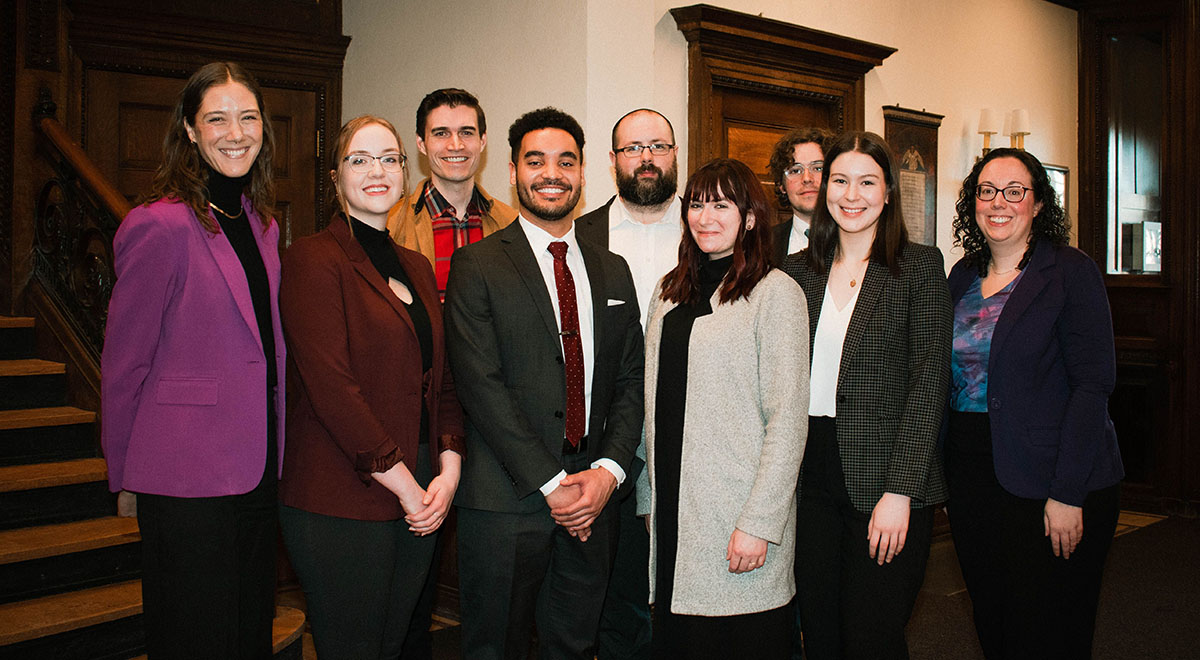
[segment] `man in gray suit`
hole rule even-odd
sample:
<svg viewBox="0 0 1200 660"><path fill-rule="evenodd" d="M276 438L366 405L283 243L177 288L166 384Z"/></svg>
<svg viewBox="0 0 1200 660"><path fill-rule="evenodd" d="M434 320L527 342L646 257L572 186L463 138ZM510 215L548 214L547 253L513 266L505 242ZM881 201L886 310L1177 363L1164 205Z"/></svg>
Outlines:
<svg viewBox="0 0 1200 660"><path fill-rule="evenodd" d="M650 297L658 281L677 264L682 225L680 200L677 194L677 149L672 125L660 112L643 108L626 113L613 126L610 158L619 192L604 205L578 218L576 224L578 237L605 247L624 258L630 266L637 291L641 320L645 319ZM621 493L620 532L616 558L600 624L597 654L599 660L649 660L651 648L651 618L647 572L649 557L649 535L644 523L636 515L636 496L632 495L633 488L624 488ZM645 465L639 458L629 476L632 483Z"/></svg>
<svg viewBox="0 0 1200 660"><path fill-rule="evenodd" d="M633 281L624 260L586 241L576 241L571 215L583 186L583 131L572 117L551 107L522 115L510 129L510 181L518 188L519 221L453 253L446 300L447 346L458 393L467 414L467 455L458 492L458 551L464 658L526 658L533 624L537 625L540 659L590 658L616 542L616 507L608 504L615 489L626 480L640 436L643 411L642 335Z"/></svg>

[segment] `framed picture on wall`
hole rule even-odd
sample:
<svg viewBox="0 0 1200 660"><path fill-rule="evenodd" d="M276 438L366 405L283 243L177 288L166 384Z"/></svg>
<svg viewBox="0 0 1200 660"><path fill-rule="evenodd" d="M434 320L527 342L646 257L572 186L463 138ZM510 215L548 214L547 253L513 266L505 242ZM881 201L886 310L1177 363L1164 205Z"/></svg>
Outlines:
<svg viewBox="0 0 1200 660"><path fill-rule="evenodd" d="M1069 171L1068 167L1046 163L1042 163L1046 170L1051 184L1058 196L1060 205L1064 211L1069 209L1068 191Z"/></svg>
<svg viewBox="0 0 1200 660"><path fill-rule="evenodd" d="M885 138L891 147L899 169L898 186L900 190L902 215L911 241L927 245L936 245L937 164L938 129L943 116L931 113L894 106L884 106Z"/></svg>

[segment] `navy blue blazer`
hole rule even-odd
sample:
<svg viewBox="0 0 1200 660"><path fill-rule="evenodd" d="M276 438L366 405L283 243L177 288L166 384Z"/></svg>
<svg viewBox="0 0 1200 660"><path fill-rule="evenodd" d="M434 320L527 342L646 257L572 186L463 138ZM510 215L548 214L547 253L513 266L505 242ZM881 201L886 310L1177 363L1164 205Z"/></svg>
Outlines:
<svg viewBox="0 0 1200 660"><path fill-rule="evenodd" d="M1116 377L1114 336L1106 289L1096 264L1084 253L1072 247L1056 247L1042 240L1036 245L1030 261L1002 311L992 338L988 367L987 399L996 477L1005 490L1022 498L1049 499L1080 507L1089 492L1116 484L1125 476L1115 432L1106 408ZM958 261L949 274L950 298L956 307L979 273L965 260Z"/></svg>

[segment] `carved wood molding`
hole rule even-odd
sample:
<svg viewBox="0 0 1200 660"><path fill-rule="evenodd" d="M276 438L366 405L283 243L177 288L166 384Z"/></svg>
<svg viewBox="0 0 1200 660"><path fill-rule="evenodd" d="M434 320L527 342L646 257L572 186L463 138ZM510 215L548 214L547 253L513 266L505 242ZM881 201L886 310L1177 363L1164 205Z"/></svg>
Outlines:
<svg viewBox="0 0 1200 660"><path fill-rule="evenodd" d="M688 103L689 125L689 171L719 154L723 145L720 94L722 89L737 89L787 99L802 99L817 105L828 105L834 129L861 128L864 122L863 76L894 52L894 48L811 29L775 20L706 5L694 5L670 10L678 28L688 41L689 79Z"/></svg>

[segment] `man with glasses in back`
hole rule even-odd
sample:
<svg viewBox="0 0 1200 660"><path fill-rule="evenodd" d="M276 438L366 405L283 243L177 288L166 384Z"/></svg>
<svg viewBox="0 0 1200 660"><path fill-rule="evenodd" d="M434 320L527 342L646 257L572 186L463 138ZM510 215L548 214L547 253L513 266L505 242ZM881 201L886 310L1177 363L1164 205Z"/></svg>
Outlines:
<svg viewBox="0 0 1200 660"><path fill-rule="evenodd" d="M677 152L672 125L662 114L650 109L637 109L621 117L613 126L611 160L619 193L602 206L580 217L576 223L578 237L602 246L623 257L631 269L638 299L641 320L644 325L649 299L659 279L677 264L682 225L681 202L677 195ZM645 524L636 515L635 481L645 465L639 458L626 484L615 496L620 499L620 530L616 557L603 610L598 638L598 658L602 660L648 659L650 655L651 626L647 574L649 538Z"/></svg>
<svg viewBox="0 0 1200 660"><path fill-rule="evenodd" d="M815 210L824 167L824 145L835 136L825 128L804 127L787 132L776 144L769 161L769 173L776 186L777 197L782 209L792 211L792 218L775 226L775 252L773 264L778 267L787 255L800 251L808 246L807 232Z"/></svg>
<svg viewBox="0 0 1200 660"><path fill-rule="evenodd" d="M477 241L512 222L518 216L515 209L491 197L475 180L487 139L485 114L475 96L462 89L447 88L428 93L421 102L416 113L416 143L418 150L428 158L431 174L413 193L405 196L391 209L387 222L389 232L396 243L424 254L434 267L439 294L444 298L452 254L455 249Z"/></svg>

